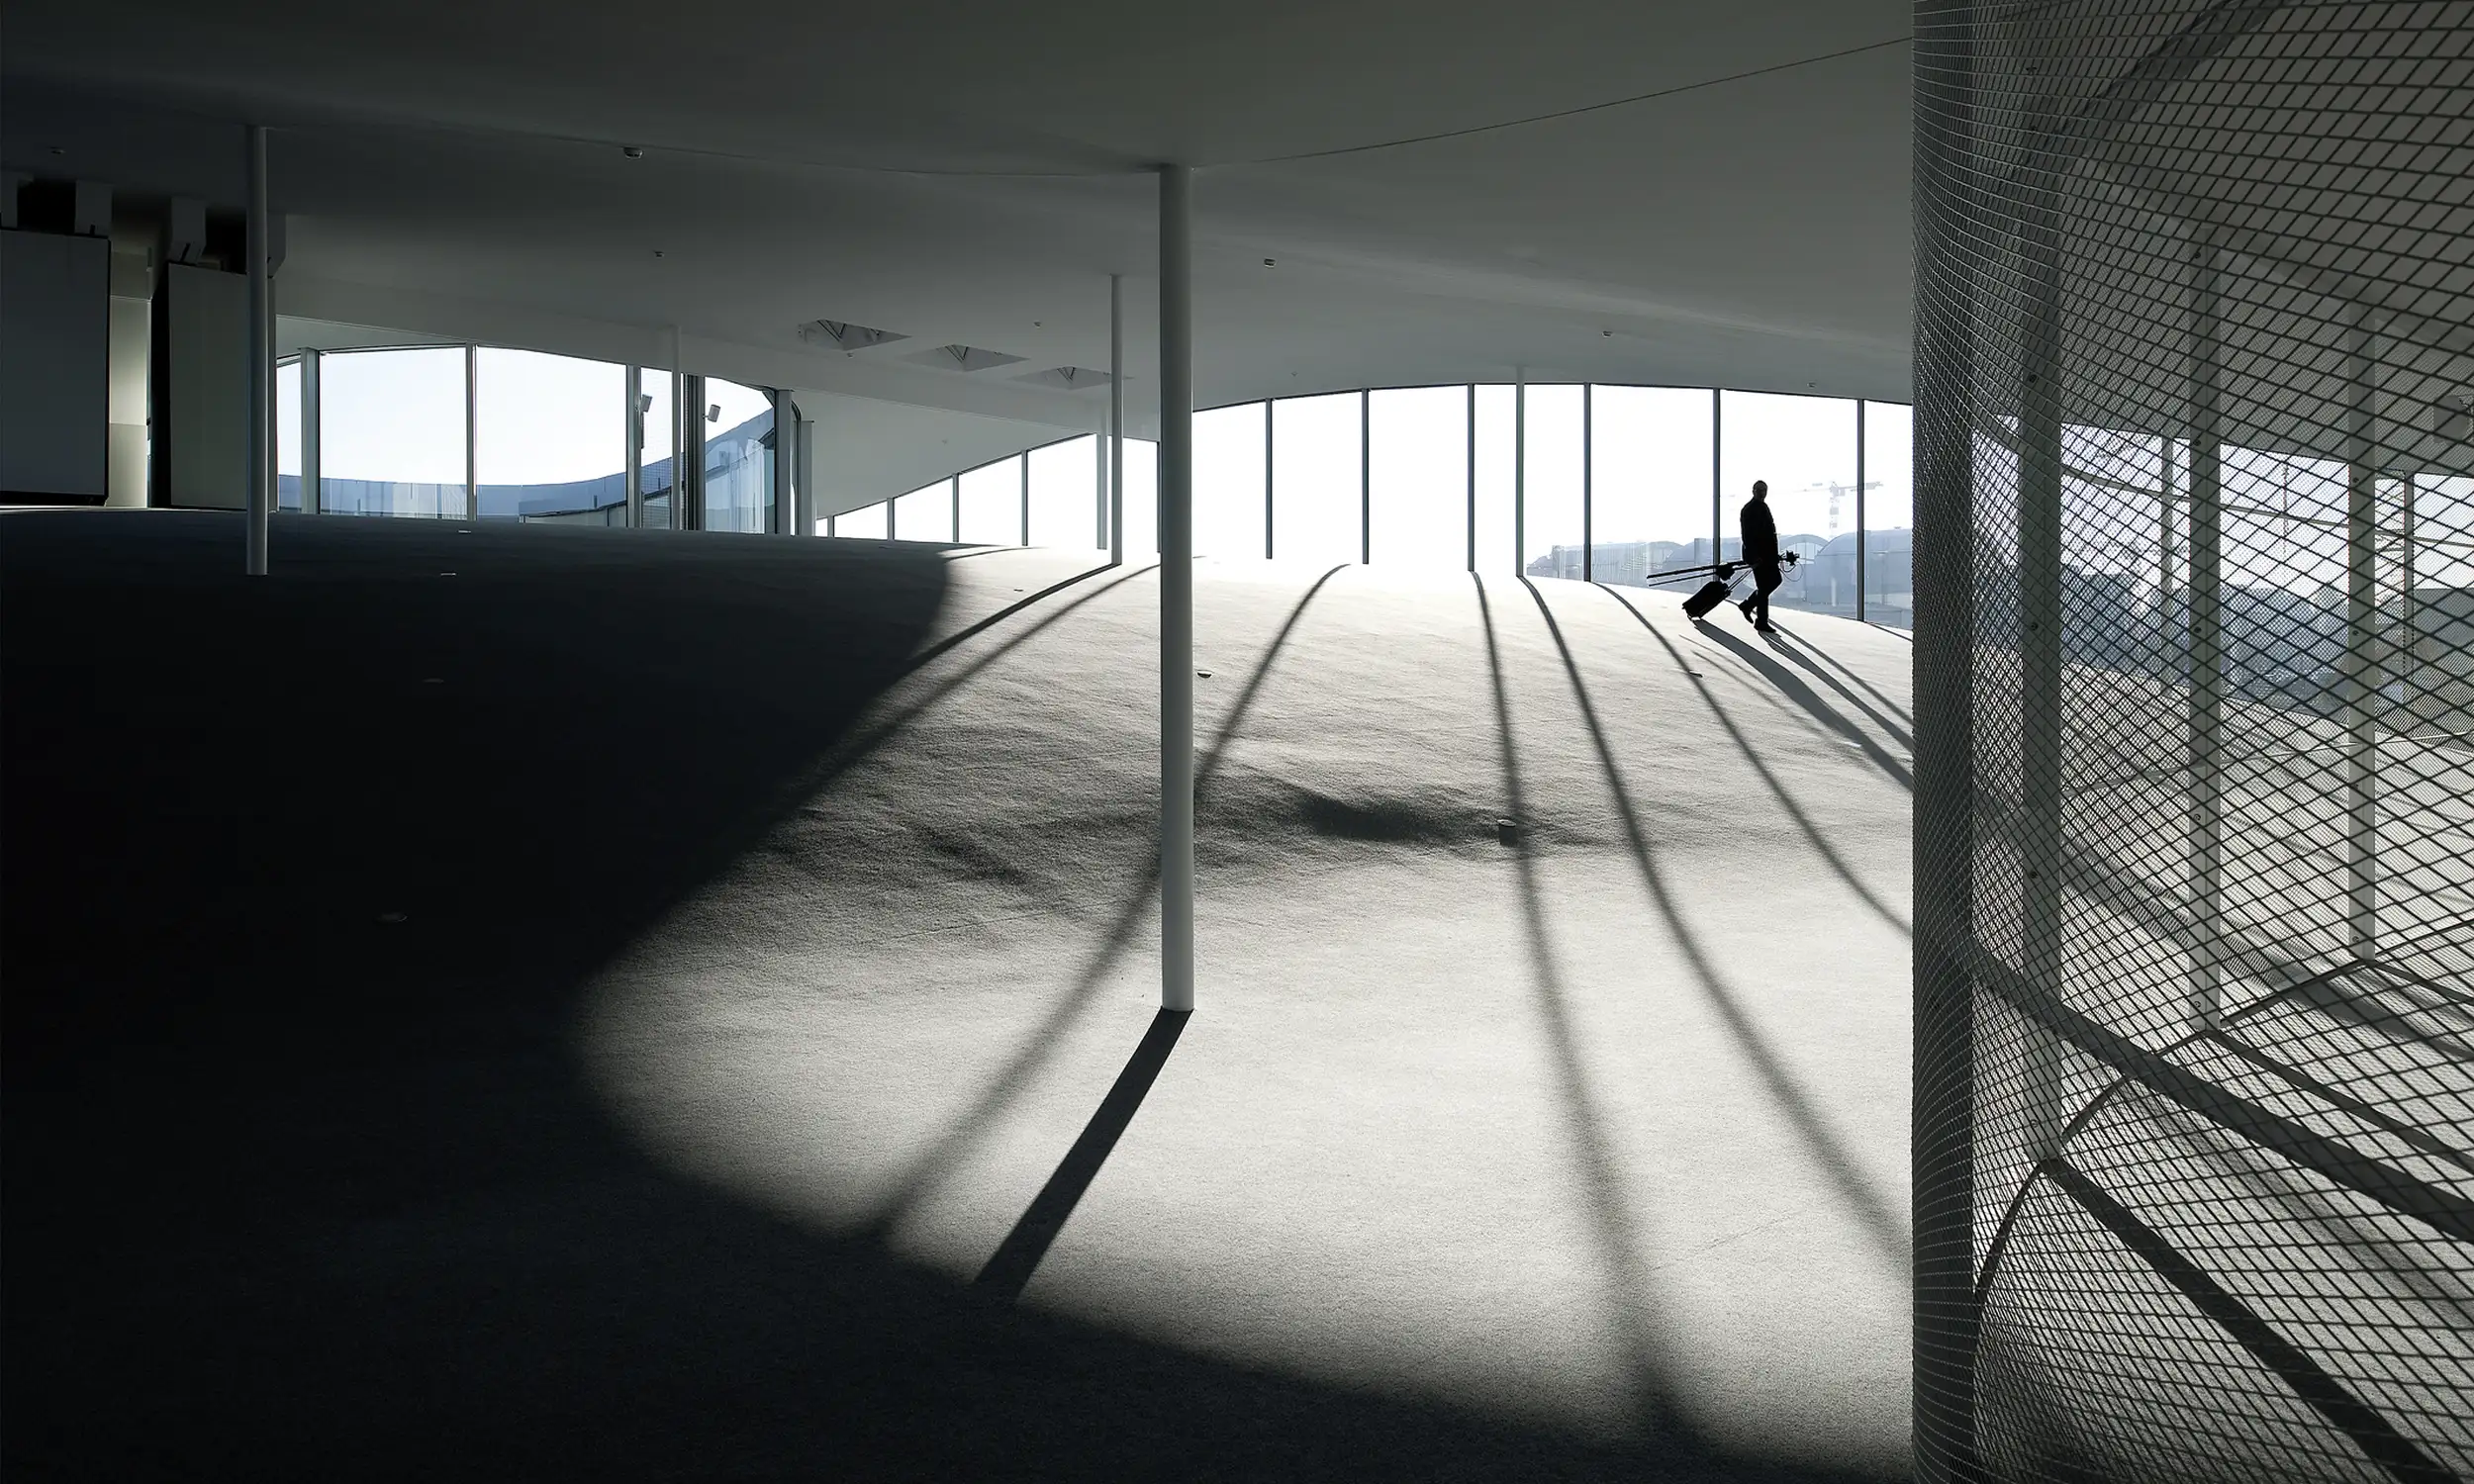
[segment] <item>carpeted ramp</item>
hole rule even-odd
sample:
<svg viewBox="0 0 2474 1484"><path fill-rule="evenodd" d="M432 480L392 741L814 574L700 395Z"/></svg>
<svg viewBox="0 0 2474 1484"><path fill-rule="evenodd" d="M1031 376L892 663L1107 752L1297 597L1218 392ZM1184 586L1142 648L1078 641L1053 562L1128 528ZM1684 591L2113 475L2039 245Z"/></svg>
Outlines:
<svg viewBox="0 0 2474 1484"><path fill-rule="evenodd" d="M1904 1471L1908 651L1898 635L1793 615L1774 646L1733 621L1686 624L1669 595L1561 583L1205 564L1197 586L1201 1008L1186 1022L1156 1016L1156 573L1056 553L328 519L278 521L275 577L245 582L232 517L97 511L0 516L5 647L7 1467L21 1478L327 1477L1881 1478Z"/></svg>

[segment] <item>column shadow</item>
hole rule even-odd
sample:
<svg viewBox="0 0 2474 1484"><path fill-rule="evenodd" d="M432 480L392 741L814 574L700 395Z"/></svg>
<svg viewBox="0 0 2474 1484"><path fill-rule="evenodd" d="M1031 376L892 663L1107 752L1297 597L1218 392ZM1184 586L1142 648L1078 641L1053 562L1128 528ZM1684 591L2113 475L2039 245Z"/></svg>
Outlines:
<svg viewBox="0 0 2474 1484"><path fill-rule="evenodd" d="M1512 848L1524 926L1529 941L1536 1002L1548 1039L1566 1110L1565 1120L1578 1155L1593 1227L1605 1253L1616 1305L1623 1318L1627 1359L1639 1411L1664 1434L1678 1433L1681 1419L1668 1393L1668 1364L1635 1276L1648 1270L1643 1242L1622 1194L1617 1158L1607 1138L1579 1057L1561 969L1552 945L1530 833L1524 828ZM1525 824L1529 818L1499 643L1484 581L1473 572L1492 691L1507 808L1510 817Z"/></svg>
<svg viewBox="0 0 2474 1484"><path fill-rule="evenodd" d="M1859 878L1765 764L1760 754L1674 646L1628 601L1611 590L1605 590L1635 617L1692 683L1703 701L1785 811L1832 870L1874 913L1904 934L1912 936L1912 924L1878 895ZM1560 648L1563 643L1559 629L1556 636ZM1544 611L1543 597L1538 600ZM1552 614L1547 619L1553 628Z"/></svg>
<svg viewBox="0 0 2474 1484"><path fill-rule="evenodd" d="M931 1189L970 1144L1022 1089L1045 1062L1059 1038L1084 1009L1138 931L1159 884L1157 856L1147 862L1138 886L1119 903L1100 937L1068 985L973 1102L910 1165L861 1230L881 1241L900 1217ZM1336 566L1323 574L1301 596L1251 672L1195 772L1196 799L1219 769L1265 682L1312 602L1346 566Z"/></svg>
<svg viewBox="0 0 2474 1484"><path fill-rule="evenodd" d="M1808 647L1826 663L1873 697L1879 704L1912 726L1914 720L1911 710L1893 699L1827 650L1808 643ZM1868 628L1906 639L1912 644L1912 636L1880 625L1866 624ZM1773 626L1788 637L1798 637L1791 626L1776 623L1773 618Z"/></svg>
<svg viewBox="0 0 2474 1484"><path fill-rule="evenodd" d="M1656 909L1712 1005L1766 1091L1821 1171L1884 1259L1903 1273L1910 1260L1908 1235L1898 1217L1870 1186L1848 1149L1813 1104L1722 975L1685 919L1633 808L1630 792L1570 647L1544 598L1528 580L1522 579L1547 624L1603 772L1632 854Z"/></svg>
<svg viewBox="0 0 2474 1484"><path fill-rule="evenodd" d="M1827 702L1808 684L1756 647L1711 624L1695 620L1698 631L1744 660L1817 720L1858 747L1878 768L1911 792L1915 789L1912 770ZM1648 627L1648 620L1635 609L1633 614Z"/></svg>
<svg viewBox="0 0 2474 1484"><path fill-rule="evenodd" d="M1779 626L1780 641L1770 645L1773 650L1809 672L1912 751L1915 744L1910 724L1892 721L1811 657L1823 652L1799 640L1791 631ZM1867 686L1866 693L1879 695Z"/></svg>
<svg viewBox="0 0 2474 1484"><path fill-rule="evenodd" d="M1182 1034L1191 1012L1160 1009L1120 1074L1057 1168L975 1279L978 1288L1008 1300L1018 1297L1131 1122Z"/></svg>

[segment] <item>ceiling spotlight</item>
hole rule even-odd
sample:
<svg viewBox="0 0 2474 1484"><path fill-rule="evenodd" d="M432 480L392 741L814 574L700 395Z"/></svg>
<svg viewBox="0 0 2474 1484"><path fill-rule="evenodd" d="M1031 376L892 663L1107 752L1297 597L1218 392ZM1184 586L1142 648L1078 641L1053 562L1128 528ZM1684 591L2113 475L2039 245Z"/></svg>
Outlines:
<svg viewBox="0 0 2474 1484"><path fill-rule="evenodd" d="M645 152L641 146L622 146L622 155L629 159L639 159L643 157Z"/></svg>
<svg viewBox="0 0 2474 1484"><path fill-rule="evenodd" d="M1602 337L1611 337L1612 332L1611 329L1602 329L1601 331Z"/></svg>
<svg viewBox="0 0 2474 1484"><path fill-rule="evenodd" d="M666 253L661 249L652 249L652 256L657 259L665 258Z"/></svg>
<svg viewBox="0 0 2474 1484"><path fill-rule="evenodd" d="M1263 266L1267 268L1272 268L1276 266L1276 259L1269 257L1263 259Z"/></svg>

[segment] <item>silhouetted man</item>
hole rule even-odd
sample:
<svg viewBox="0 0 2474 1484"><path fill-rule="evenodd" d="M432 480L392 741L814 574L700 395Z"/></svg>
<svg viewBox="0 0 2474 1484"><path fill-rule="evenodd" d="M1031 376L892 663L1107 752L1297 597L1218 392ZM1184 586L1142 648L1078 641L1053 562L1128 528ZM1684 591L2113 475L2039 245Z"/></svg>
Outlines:
<svg viewBox="0 0 2474 1484"><path fill-rule="evenodd" d="M1760 632L1774 632L1769 620L1769 594L1781 585L1780 555L1774 518L1766 503L1766 481L1755 481L1752 499L1741 509L1740 521L1742 558L1755 575L1755 593L1739 605Z"/></svg>

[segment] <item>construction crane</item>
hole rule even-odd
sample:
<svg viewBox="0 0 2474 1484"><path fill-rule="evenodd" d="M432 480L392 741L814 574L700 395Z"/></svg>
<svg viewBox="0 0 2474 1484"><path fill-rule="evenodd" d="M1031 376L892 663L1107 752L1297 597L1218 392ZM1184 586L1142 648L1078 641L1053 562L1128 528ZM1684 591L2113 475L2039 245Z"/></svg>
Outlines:
<svg viewBox="0 0 2474 1484"><path fill-rule="evenodd" d="M1817 481L1807 485L1806 490L1827 491L1829 495L1827 536L1833 539L1839 533L1841 502L1846 496L1881 488L1881 481L1866 481L1861 484L1827 481Z"/></svg>

